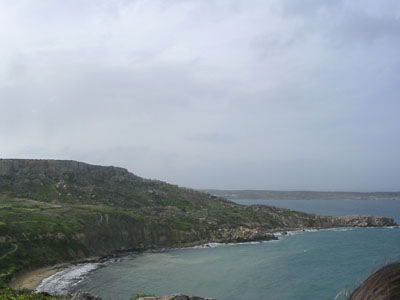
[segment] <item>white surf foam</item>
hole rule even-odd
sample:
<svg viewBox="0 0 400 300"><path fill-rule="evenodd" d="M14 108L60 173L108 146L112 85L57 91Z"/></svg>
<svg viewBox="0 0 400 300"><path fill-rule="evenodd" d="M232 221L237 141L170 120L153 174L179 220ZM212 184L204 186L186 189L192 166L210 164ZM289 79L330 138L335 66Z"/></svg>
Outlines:
<svg viewBox="0 0 400 300"><path fill-rule="evenodd" d="M225 245L221 243L217 243L211 242L212 243L207 243L205 244L192 247L192 248L196 249L203 248L215 248L222 245Z"/></svg>
<svg viewBox="0 0 400 300"><path fill-rule="evenodd" d="M84 276L85 276L94 270L99 268L103 264L99 263L86 263L69 267L43 280L39 286L35 290L35 292L46 292L57 295L67 295L73 285L74 286L83 280Z"/></svg>
<svg viewBox="0 0 400 300"><path fill-rule="evenodd" d="M344 228L335 228L327 229L327 231L343 232L350 231L354 230L354 228L346 227L342 227Z"/></svg>
<svg viewBox="0 0 400 300"><path fill-rule="evenodd" d="M400 226L396 225L398 226L389 226L383 227L386 229L399 229L400 227Z"/></svg>

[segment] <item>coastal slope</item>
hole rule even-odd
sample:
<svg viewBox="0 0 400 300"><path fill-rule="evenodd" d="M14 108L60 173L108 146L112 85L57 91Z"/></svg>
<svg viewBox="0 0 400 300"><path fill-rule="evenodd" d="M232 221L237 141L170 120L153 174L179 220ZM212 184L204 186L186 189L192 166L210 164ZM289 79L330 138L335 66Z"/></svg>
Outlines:
<svg viewBox="0 0 400 300"><path fill-rule="evenodd" d="M219 197L155 180L144 179L122 168L98 166L75 161L45 160L0 159L0 274L2 282L6 282L18 271L65 262L84 259L95 256L103 256L128 251L188 246L211 242L240 242L275 239L273 232L289 230L351 226L395 226L393 219L379 217L354 216L336 218L325 216L319 216L264 205L243 206Z"/></svg>

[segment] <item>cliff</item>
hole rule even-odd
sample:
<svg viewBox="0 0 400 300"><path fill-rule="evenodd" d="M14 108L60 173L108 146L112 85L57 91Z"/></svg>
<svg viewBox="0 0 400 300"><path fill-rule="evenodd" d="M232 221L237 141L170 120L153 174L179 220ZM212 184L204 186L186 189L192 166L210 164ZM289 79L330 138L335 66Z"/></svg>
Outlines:
<svg viewBox="0 0 400 300"><path fill-rule="evenodd" d="M154 180L143 179L121 168L96 166L74 161L0 159L0 275L3 280L7 280L18 270L97 256L109 255L121 251L126 251L188 246L210 242L239 242L274 239L273 231L350 226L391 226L396 224L389 218L356 216L339 218L323 217L274 207L258 205L252 206L243 206L219 197Z"/></svg>

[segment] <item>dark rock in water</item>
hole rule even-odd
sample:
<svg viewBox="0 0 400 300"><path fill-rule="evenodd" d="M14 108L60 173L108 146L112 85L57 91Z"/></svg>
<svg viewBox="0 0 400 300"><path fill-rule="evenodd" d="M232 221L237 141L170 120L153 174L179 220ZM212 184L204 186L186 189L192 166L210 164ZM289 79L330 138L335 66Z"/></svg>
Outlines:
<svg viewBox="0 0 400 300"><path fill-rule="evenodd" d="M136 300L217 300L214 298L203 298L195 296L186 295L182 294L172 294L172 295L157 297L141 297Z"/></svg>
<svg viewBox="0 0 400 300"><path fill-rule="evenodd" d="M87 292L86 292L79 291L72 295L72 296L71 300L102 300L101 298L93 295Z"/></svg>

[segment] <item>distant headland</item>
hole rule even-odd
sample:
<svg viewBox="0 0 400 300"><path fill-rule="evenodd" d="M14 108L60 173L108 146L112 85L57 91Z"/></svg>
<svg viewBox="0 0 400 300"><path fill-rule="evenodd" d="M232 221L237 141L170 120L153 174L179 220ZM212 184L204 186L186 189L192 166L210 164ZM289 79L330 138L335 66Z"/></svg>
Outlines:
<svg viewBox="0 0 400 300"><path fill-rule="evenodd" d="M223 197L228 199L269 200L400 200L400 192L341 192L319 191L286 191L264 190L229 190L207 189L203 189L202 191L219 197Z"/></svg>

